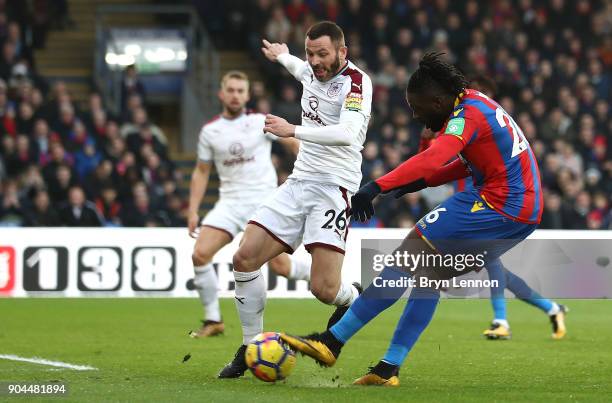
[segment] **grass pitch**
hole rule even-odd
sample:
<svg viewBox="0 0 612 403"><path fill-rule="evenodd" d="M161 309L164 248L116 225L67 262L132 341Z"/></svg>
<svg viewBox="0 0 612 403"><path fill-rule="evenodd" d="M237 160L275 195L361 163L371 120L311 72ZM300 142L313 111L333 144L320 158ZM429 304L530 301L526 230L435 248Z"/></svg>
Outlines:
<svg viewBox="0 0 612 403"><path fill-rule="evenodd" d="M216 380L216 373L232 357L242 338L233 300L222 300L222 308L227 327L226 335L204 340L189 339L187 332L198 327L201 309L196 299L0 299L0 353L40 358L96 367L97 371L78 371L0 359L0 381L38 382L65 382L69 388L68 397L45 399L52 401L178 401L182 402L307 401L492 401L608 401L612 395L612 301L565 301L570 307L567 338L561 341L551 341L548 317L520 301L509 301L509 315L513 332L512 341L486 341L480 335L492 316L488 300L443 300L431 324L422 336L400 372L401 387L396 389L353 387L350 383L383 355L404 303L400 302L361 331L345 348L336 366L322 370L306 357L299 357L294 373L284 382L266 385L249 374L238 380ZM332 309L313 300L268 300L265 330L285 330L300 334L323 328ZM183 357L188 354L192 357L183 363Z"/></svg>

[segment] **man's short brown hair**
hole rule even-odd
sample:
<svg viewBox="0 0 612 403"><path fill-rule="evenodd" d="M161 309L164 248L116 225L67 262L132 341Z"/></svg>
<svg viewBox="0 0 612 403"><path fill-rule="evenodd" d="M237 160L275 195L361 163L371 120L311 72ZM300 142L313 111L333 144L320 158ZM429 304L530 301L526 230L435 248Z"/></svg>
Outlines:
<svg viewBox="0 0 612 403"><path fill-rule="evenodd" d="M341 29L338 25L331 21L321 21L311 26L307 31L306 35L309 39L314 40L324 36L329 36L333 44L338 48L345 45L343 29Z"/></svg>
<svg viewBox="0 0 612 403"><path fill-rule="evenodd" d="M249 79L247 75L244 72L236 70L231 70L224 74L221 80L221 87L224 87L226 83L229 79L235 79L242 80L247 82L247 86L249 83Z"/></svg>

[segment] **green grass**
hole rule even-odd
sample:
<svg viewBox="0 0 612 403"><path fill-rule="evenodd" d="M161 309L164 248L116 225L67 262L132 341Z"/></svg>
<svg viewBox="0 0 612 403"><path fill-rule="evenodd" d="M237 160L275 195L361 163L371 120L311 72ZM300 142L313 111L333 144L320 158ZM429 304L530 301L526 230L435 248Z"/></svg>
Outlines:
<svg viewBox="0 0 612 403"><path fill-rule="evenodd" d="M182 402L305 401L364 402L385 401L608 401L612 395L612 301L566 301L571 308L568 321L569 333L564 341L552 341L547 317L535 309L518 301L509 301L509 311L514 337L511 341L486 341L479 336L490 318L490 308L487 300L443 300L434 319L410 355L401 372L401 387L397 389L352 387L350 383L383 355L401 308L400 304L382 315L359 333L345 348L336 366L330 369L319 369L309 358L299 357L293 374L284 383L266 384L249 375L239 380L216 380L217 371L231 358L242 337L232 300L222 300L222 307L227 326L226 335L204 340L194 340L187 337L188 330L197 327L201 309L196 300L178 299L0 299L0 353L42 358L98 367L98 371L76 371L26 363L0 360L0 381L42 382L59 381L67 383L70 389L69 398L49 401L178 401ZM298 334L322 329L332 309L313 300L268 300L265 330L287 330ZM185 364L181 360L189 352L192 357Z"/></svg>

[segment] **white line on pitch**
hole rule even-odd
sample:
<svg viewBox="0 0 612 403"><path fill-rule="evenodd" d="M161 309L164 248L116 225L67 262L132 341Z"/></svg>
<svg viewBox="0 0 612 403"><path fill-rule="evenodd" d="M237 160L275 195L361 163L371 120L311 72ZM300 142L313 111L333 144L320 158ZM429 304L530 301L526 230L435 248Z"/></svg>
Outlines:
<svg viewBox="0 0 612 403"><path fill-rule="evenodd" d="M51 366L71 369L79 371L93 370L97 370L97 368L89 366L83 365L78 365L57 361L53 361L40 358L36 357L31 358L27 358L14 355L10 355L0 354L0 359L4 359L8 360L26 362L31 363Z"/></svg>

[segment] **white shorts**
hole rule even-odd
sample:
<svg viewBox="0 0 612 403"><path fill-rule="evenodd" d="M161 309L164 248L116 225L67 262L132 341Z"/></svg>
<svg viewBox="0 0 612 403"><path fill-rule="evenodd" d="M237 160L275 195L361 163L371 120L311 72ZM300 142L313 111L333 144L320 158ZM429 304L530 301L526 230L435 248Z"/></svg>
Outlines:
<svg viewBox="0 0 612 403"><path fill-rule="evenodd" d="M306 249L310 252L312 247L317 246L325 247L344 254L349 222L348 216L351 193L340 186L296 179L289 179L278 188L272 197L262 204L257 210L249 222L262 228L278 241L285 246L290 254L303 242Z"/></svg>
<svg viewBox="0 0 612 403"><path fill-rule="evenodd" d="M246 200L232 199L220 199L215 205L213 209L208 212L201 222L200 226L206 226L226 232L233 238L244 229L249 219L262 202L262 197L250 197Z"/></svg>

